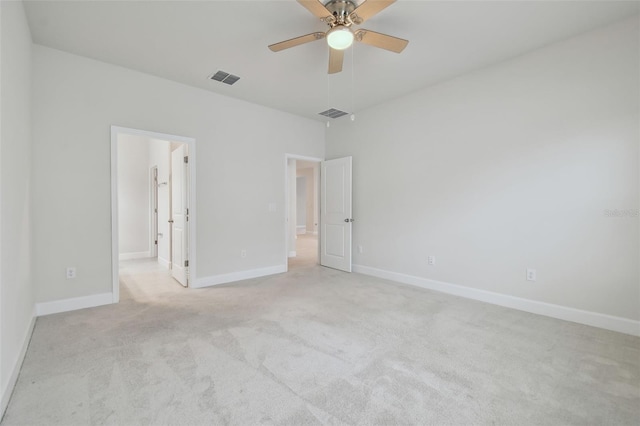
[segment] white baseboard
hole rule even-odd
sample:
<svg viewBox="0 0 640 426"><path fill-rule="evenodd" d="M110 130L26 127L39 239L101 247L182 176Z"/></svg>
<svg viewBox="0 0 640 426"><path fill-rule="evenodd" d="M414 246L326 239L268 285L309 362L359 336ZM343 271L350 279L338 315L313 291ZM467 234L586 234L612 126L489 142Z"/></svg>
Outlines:
<svg viewBox="0 0 640 426"><path fill-rule="evenodd" d="M297 255L296 251L289 251L288 253L288 257L296 257Z"/></svg>
<svg viewBox="0 0 640 426"><path fill-rule="evenodd" d="M170 262L167 260L158 256L157 259L159 264L168 269L170 268Z"/></svg>
<svg viewBox="0 0 640 426"><path fill-rule="evenodd" d="M131 260L138 259L147 258L151 257L150 253L151 252L148 251L144 252L123 253L119 253L119 260Z"/></svg>
<svg viewBox="0 0 640 426"><path fill-rule="evenodd" d="M587 325L636 336L640 336L640 322L629 319L547 303L468 287L429 279L395 272L378 269L366 266L353 264L353 272L359 273L441 292L528 312Z"/></svg>
<svg viewBox="0 0 640 426"><path fill-rule="evenodd" d="M59 300L50 302L36 303L36 312L37 316L41 316L58 313L93 307L105 305L113 303L113 293L102 293L93 295L81 297Z"/></svg>
<svg viewBox="0 0 640 426"><path fill-rule="evenodd" d="M11 374L5 388L1 389L0 402L0 420L3 416L7 407L20 372L34 328L36 320L36 316L34 312L23 339L20 351L17 358L14 363L11 370Z"/></svg>
<svg viewBox="0 0 640 426"><path fill-rule="evenodd" d="M230 273L206 277L197 279L194 284L191 285L192 288L200 288L223 284L260 277L282 273L286 272L287 270L285 265L274 266Z"/></svg>

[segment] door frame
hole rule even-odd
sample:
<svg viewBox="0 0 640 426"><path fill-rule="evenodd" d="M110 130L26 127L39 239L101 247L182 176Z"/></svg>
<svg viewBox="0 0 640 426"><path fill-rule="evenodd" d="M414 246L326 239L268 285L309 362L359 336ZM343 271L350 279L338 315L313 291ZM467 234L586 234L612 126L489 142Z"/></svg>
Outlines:
<svg viewBox="0 0 640 426"><path fill-rule="evenodd" d="M111 132L111 238L112 288L113 303L119 303L119 257L118 214L118 195L117 174L118 170L117 157L118 134L124 134L187 144L189 154L189 189L188 194L190 209L189 244L189 274L195 280L196 276L196 222L196 163L196 139L194 138L111 125Z"/></svg>
<svg viewBox="0 0 640 426"><path fill-rule="evenodd" d="M289 215L290 189L291 182L290 184L288 165L290 159L296 160L300 160L318 163L319 167L324 160L323 158L304 156L286 153L284 160L284 183L285 181L284 190L285 200L283 208L284 217L283 217L285 226L284 239L284 260L285 272L288 272L289 246L289 237L290 239L289 230L290 226L287 219ZM320 194L318 190L316 202L316 209L320 209ZM320 238L318 233L318 260L319 262L320 250ZM318 213L318 230L321 229L320 216ZM319 178L320 171L318 171L318 180ZM320 182L315 182L316 186Z"/></svg>

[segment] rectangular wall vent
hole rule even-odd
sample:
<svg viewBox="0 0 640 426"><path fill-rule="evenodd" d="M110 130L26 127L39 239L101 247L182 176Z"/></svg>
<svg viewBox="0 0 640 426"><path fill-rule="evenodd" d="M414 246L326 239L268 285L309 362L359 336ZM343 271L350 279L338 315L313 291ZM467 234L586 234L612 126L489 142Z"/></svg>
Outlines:
<svg viewBox="0 0 640 426"><path fill-rule="evenodd" d="M240 78L240 77L227 73L223 71L217 71L217 72L209 77L212 81L213 80L228 84L228 85L232 85L237 82Z"/></svg>
<svg viewBox="0 0 640 426"><path fill-rule="evenodd" d="M332 108L325 111L319 113L319 114L333 119L341 117L348 114L349 113L333 108Z"/></svg>

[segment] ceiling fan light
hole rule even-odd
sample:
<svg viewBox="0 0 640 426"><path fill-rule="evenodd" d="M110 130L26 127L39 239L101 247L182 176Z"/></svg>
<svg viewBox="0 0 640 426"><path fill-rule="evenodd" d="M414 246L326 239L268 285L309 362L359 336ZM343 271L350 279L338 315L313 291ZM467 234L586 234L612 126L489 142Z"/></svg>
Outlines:
<svg viewBox="0 0 640 426"><path fill-rule="evenodd" d="M328 45L332 48L338 50L343 50L349 47L353 44L354 36L351 30L347 27L340 25L338 25L333 28L329 30L326 37Z"/></svg>

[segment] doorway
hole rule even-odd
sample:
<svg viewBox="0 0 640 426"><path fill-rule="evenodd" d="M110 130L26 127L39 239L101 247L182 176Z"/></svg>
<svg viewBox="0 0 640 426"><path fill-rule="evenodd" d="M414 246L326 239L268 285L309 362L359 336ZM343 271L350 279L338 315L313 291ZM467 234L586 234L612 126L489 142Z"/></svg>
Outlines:
<svg viewBox="0 0 640 426"><path fill-rule="evenodd" d="M188 286L195 274L195 140L191 138L112 126L111 132L112 210L112 271L114 304L120 300L120 284L125 274L129 293L129 283L136 283L138 292L146 293L169 286Z"/></svg>
<svg viewBox="0 0 640 426"><path fill-rule="evenodd" d="M320 187L320 169L321 159L297 156L287 154L286 159L286 192L287 196L286 203L287 218L286 235L286 259L287 269L314 266L319 263L319 237L318 233L319 227L320 203L319 191Z"/></svg>

